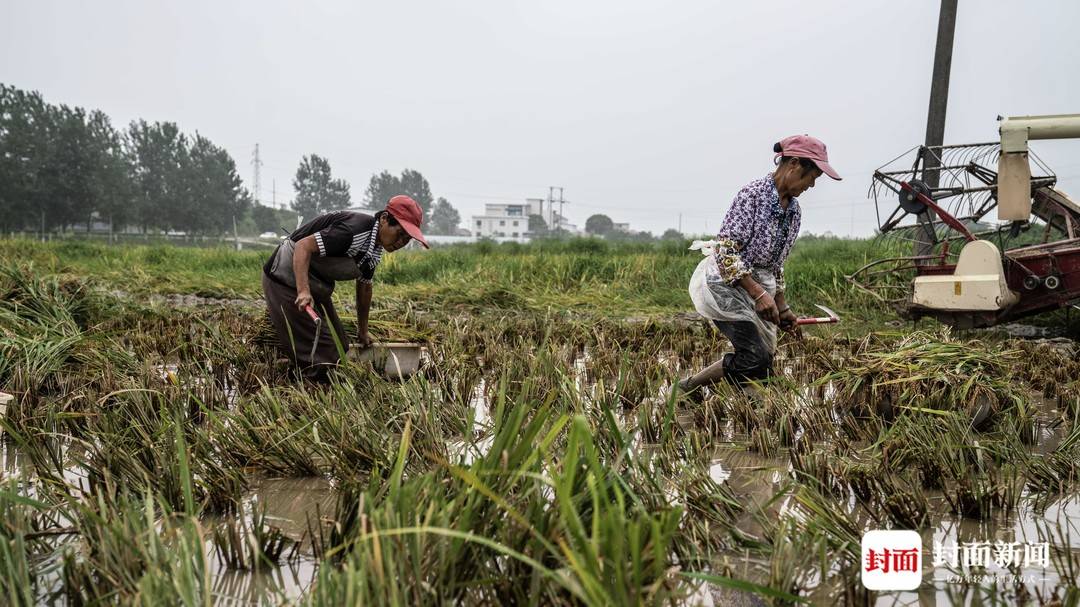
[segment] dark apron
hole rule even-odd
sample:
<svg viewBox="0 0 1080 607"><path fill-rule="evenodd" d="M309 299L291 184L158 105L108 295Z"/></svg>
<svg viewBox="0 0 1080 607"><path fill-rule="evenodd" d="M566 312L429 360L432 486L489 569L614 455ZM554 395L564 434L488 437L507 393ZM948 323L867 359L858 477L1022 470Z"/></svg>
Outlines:
<svg viewBox="0 0 1080 607"><path fill-rule="evenodd" d="M354 259L347 257L311 257L309 285L316 310L323 316L324 326L320 332L314 331L314 324L308 316L297 309L294 302L297 295L295 275L292 266L295 244L292 240L286 240L276 250L270 266L270 273L263 278L263 288L271 321L277 334L279 350L299 366L305 378L315 381L326 381L328 370L339 362L338 342L347 350L349 338L334 308L331 295L337 280L352 280L361 277L361 268ZM312 356L312 344L316 344Z"/></svg>
<svg viewBox="0 0 1080 607"><path fill-rule="evenodd" d="M334 289L335 282L360 278L361 274L361 268L354 258L346 257L321 257L313 256L310 261L309 284L313 298L324 300L328 300ZM296 281L293 269L293 258L296 243L290 239L286 239L276 250L270 269L270 275L276 280L295 289Z"/></svg>

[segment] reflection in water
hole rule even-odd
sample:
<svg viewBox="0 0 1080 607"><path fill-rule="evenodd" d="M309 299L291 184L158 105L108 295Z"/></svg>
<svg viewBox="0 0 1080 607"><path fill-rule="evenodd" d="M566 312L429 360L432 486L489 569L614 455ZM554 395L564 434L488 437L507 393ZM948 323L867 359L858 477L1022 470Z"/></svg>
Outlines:
<svg viewBox="0 0 1080 607"><path fill-rule="evenodd" d="M274 569L254 571L237 571L218 569L212 573L212 589L215 605L276 605L297 600L307 591L316 576L318 564L312 559L308 558L297 561L283 563ZM213 562L212 555L208 555L209 562Z"/></svg>
<svg viewBox="0 0 1080 607"><path fill-rule="evenodd" d="M468 414L472 419L472 437L449 441L447 447L450 455L459 458L460 465L470 465L491 446L494 439L491 411L490 396L487 392L487 382L481 377L473 391L468 404Z"/></svg>
<svg viewBox="0 0 1080 607"><path fill-rule="evenodd" d="M64 437L42 436L33 437L42 451L48 451L49 455L42 456L60 462L62 481L77 494L88 486L89 473L84 463L88 453L81 443ZM24 452L12 441L0 436L0 482L12 477L20 479L22 495L35 498L38 494L35 485L41 481L31 456ZM51 460L46 464L50 474L56 468Z"/></svg>
<svg viewBox="0 0 1080 607"><path fill-rule="evenodd" d="M317 571L317 563L311 553L311 544L308 529L315 527L320 518L332 513L334 502L331 483L326 478L262 478L253 480L251 492L244 498L244 514L249 523L253 508L264 509L267 523L278 528L293 541L301 542L299 559L283 560L278 566L255 571L226 569L216 556L212 541L208 538L207 562L211 565L215 603L227 605L251 605L278 604L299 599L314 581ZM225 521L208 517L205 522L208 529Z"/></svg>
<svg viewBox="0 0 1080 607"><path fill-rule="evenodd" d="M312 528L320 516L324 517L333 513L334 503L333 487L328 479L320 477L309 478L266 478L253 480L251 492L245 501L249 502L253 499L256 506L265 509L268 522L281 529L283 533L292 539L299 541L309 529L309 521Z"/></svg>

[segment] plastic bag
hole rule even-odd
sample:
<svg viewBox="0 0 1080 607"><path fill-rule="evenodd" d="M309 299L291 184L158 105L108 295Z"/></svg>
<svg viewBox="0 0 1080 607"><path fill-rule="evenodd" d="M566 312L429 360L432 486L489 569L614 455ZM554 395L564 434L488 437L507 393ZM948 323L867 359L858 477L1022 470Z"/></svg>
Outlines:
<svg viewBox="0 0 1080 607"><path fill-rule="evenodd" d="M714 254L715 241L696 241L691 245L690 250L700 250L705 257L698 265L690 280L688 291L698 313L706 319L724 322L752 322L758 329L770 351L775 352L777 337L777 326L762 319L755 310L755 302L745 289L738 286L732 286L722 278ZM754 268L751 275L771 296L775 296L776 286L776 279L773 273L765 269Z"/></svg>

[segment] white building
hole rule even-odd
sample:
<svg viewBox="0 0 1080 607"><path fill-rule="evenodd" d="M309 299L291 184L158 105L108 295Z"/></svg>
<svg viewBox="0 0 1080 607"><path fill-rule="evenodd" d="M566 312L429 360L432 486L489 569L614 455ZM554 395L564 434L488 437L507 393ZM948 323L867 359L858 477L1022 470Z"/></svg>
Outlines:
<svg viewBox="0 0 1080 607"><path fill-rule="evenodd" d="M530 214L542 217L549 230L559 228L577 234L577 227L560 215L546 199L531 198L522 203L493 203L485 205L485 214L473 216L469 228L475 237L481 238L512 239L524 242L531 236L528 227Z"/></svg>
<svg viewBox="0 0 1080 607"><path fill-rule="evenodd" d="M529 204L494 203L496 204L485 204L485 214L472 217L472 222L469 228L475 236L482 238L510 238L526 242L528 238L528 224L530 212Z"/></svg>

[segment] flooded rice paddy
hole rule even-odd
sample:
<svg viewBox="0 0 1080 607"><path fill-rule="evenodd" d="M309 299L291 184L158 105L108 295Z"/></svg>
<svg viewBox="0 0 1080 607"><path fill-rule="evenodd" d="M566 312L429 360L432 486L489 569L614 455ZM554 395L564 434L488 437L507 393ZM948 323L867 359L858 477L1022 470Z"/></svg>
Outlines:
<svg viewBox="0 0 1080 607"><path fill-rule="evenodd" d="M857 339L811 330L803 343L783 342L776 381L742 390L720 385L699 405L671 393L671 384L719 357L727 346L709 326L689 319L584 319L558 314L420 314L404 308L391 329L428 342L424 369L405 383L384 380L362 365L345 365L329 387L297 386L278 357L258 308L250 306L145 307L26 283L15 289L22 306L41 301L52 310L44 320L16 310L18 323L39 323L43 337L6 351L0 388L15 395L5 412L0 508L7 550L0 557L8 598L77 603L105 601L249 604L369 602L758 604L802 600L843 604L945 604L991 602L1043 604L1074 600L1080 561L1076 475L1080 445L1077 360L1074 347L1001 336L900 331ZM924 541L923 584L918 591L871 593L859 584L859 540L864 529L917 529ZM931 564L932 547L998 543L1020 546L1047 543L1047 563L972 568Z"/></svg>

